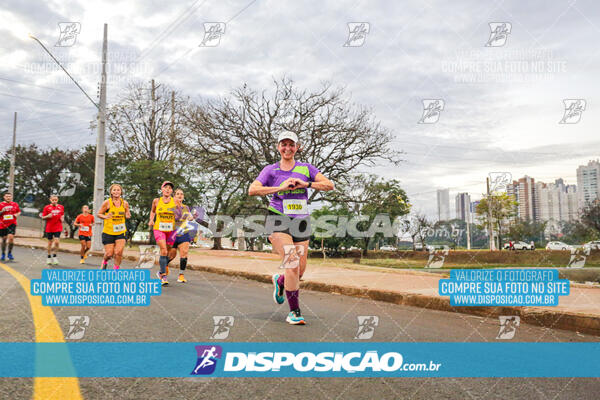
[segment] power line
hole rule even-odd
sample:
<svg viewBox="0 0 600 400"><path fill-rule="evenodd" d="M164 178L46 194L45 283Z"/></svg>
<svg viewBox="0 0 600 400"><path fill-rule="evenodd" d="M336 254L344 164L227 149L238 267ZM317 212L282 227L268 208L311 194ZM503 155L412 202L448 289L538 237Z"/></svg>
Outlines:
<svg viewBox="0 0 600 400"><path fill-rule="evenodd" d="M62 117L66 115L68 115L73 116L74 112L72 111L68 111L70 112L60 113L49 112L47 113L41 113L42 115L26 119L20 122L24 123L25 122L36 121L40 120L42 118L46 120L53 118Z"/></svg>
<svg viewBox="0 0 600 400"><path fill-rule="evenodd" d="M25 82L7 78L1 77L0 76L0 80L2 80L28 86L37 87L56 91L72 93L77 93L76 91L72 90L55 88L41 85L33 84L34 83Z"/></svg>
<svg viewBox="0 0 600 400"><path fill-rule="evenodd" d="M138 62L142 60L149 55L150 52L161 42L172 33L173 33L176 28L190 18L197 9L206 3L206 0L196 7L196 4L201 0L196 0L188 9L181 14L151 42L149 46L144 50L142 52L136 61ZM189 14L186 16L184 15Z"/></svg>
<svg viewBox="0 0 600 400"><path fill-rule="evenodd" d="M67 104L42 100L23 96L14 95L6 93L0 92L0 95L16 98L45 103L56 105L61 105L70 107L74 107L82 109L86 109L90 107L73 105L71 104Z"/></svg>
<svg viewBox="0 0 600 400"><path fill-rule="evenodd" d="M158 72L155 76L156 77L157 77L167 70L174 64L194 50L195 50L199 47L198 46L194 46L186 51L180 56L166 66ZM255 0L250 1L250 2L234 15L228 19L225 23L226 24L227 24L237 17L254 3L257 1Z"/></svg>
<svg viewBox="0 0 600 400"><path fill-rule="evenodd" d="M91 131L92 129L88 126L77 129L75 125L69 125L62 127L51 127L53 128L46 127L42 130L36 131L30 131L20 132L20 137L24 137L28 135L35 135L48 132L46 131L53 131L58 132L62 134L66 133L79 132L83 130Z"/></svg>

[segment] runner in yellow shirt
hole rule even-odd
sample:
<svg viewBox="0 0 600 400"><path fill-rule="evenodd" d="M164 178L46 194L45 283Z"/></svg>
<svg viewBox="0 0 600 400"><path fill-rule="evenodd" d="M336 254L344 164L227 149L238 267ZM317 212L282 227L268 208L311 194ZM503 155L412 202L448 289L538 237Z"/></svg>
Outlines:
<svg viewBox="0 0 600 400"><path fill-rule="evenodd" d="M125 236L126 230L126 219L132 218L128 204L122 197L123 191L121 185L117 184L112 184L109 189L110 197L104 201L97 215L103 221L102 242L104 246L104 253L102 269L107 269L108 260L114 256L114 269L119 269L126 240Z"/></svg>
<svg viewBox="0 0 600 400"><path fill-rule="evenodd" d="M157 244L160 248L160 257L159 261L160 269L157 273L158 278L160 279L163 286L168 285L167 274L168 276L167 267L169 260L168 256L170 248L173 246L175 239L175 211L176 205L172 195L174 190L174 186L172 182L166 181L161 184L162 197L153 199L153 202L148 224L153 229L153 233Z"/></svg>

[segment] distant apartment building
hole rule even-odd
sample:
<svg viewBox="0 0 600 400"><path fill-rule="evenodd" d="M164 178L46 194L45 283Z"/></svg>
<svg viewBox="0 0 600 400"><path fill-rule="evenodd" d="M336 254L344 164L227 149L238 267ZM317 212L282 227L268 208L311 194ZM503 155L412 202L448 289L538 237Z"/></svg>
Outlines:
<svg viewBox="0 0 600 400"><path fill-rule="evenodd" d="M537 182L535 186L536 212L536 220L541 221L572 221L576 219L578 215L577 196L577 189L576 185L565 185L563 179L558 179L553 183L548 184L541 182Z"/></svg>
<svg viewBox="0 0 600 400"><path fill-rule="evenodd" d="M590 160L587 165L582 165L577 168L577 180L578 206L581 210L586 204L596 199L600 198L599 184L600 182L600 162L597 160Z"/></svg>
<svg viewBox="0 0 600 400"><path fill-rule="evenodd" d="M565 185L563 178L556 179L554 183L535 182L533 178L526 176L514 182L507 187L507 194L511 195L518 203L516 210L516 219L535 221L572 221L578 219L578 190L576 185Z"/></svg>
<svg viewBox="0 0 600 400"><path fill-rule="evenodd" d="M471 222L471 216L470 218L471 209L470 211L471 203L471 199L469 193L458 193L455 198L455 206L456 218L462 220L466 222Z"/></svg>
<svg viewBox="0 0 600 400"><path fill-rule="evenodd" d="M507 194L515 199L518 203L516 211L516 217L523 220L536 220L536 206L535 185L534 179L526 175L526 176L507 185Z"/></svg>
<svg viewBox="0 0 600 400"><path fill-rule="evenodd" d="M477 213L477 207L481 201L477 200L479 201L474 201L470 203L470 216L469 214L470 219L469 222L471 223L475 223L480 224L482 220L481 216Z"/></svg>
<svg viewBox="0 0 600 400"><path fill-rule="evenodd" d="M450 219L449 193L449 189L437 189L437 201L438 221L446 221Z"/></svg>

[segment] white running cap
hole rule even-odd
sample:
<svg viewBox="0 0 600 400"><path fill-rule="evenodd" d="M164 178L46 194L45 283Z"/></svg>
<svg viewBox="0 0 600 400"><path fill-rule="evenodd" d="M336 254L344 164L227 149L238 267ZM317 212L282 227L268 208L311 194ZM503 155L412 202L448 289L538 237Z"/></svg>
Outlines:
<svg viewBox="0 0 600 400"><path fill-rule="evenodd" d="M280 133L278 137L278 143L282 141L282 140L289 139L293 141L294 143L298 143L298 139L297 134L291 131L284 131Z"/></svg>

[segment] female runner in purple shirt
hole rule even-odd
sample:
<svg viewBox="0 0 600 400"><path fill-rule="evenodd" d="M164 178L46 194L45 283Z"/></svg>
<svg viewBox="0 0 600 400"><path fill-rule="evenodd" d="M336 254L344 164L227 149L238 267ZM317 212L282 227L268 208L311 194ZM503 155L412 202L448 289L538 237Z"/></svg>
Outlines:
<svg viewBox="0 0 600 400"><path fill-rule="evenodd" d="M310 228L310 217L307 204L308 200L308 188L325 191L334 190L334 184L328 179L313 165L295 161L294 156L300 147L295 132L285 131L279 135L277 148L281 156L281 160L274 164L266 166L249 188L249 195L254 196L272 195L268 209L270 214L268 219L274 220L271 225L267 220L266 227L273 227L267 232L274 252L281 256L284 267L288 266L283 274L274 274L272 279L274 287L273 298L277 304L282 304L285 300L283 293L287 297L290 311L286 319L289 324L302 325L306 323L301 314L299 303L299 281L306 268L309 241L311 233ZM299 261L298 267L288 267L298 263L298 257Z"/></svg>

